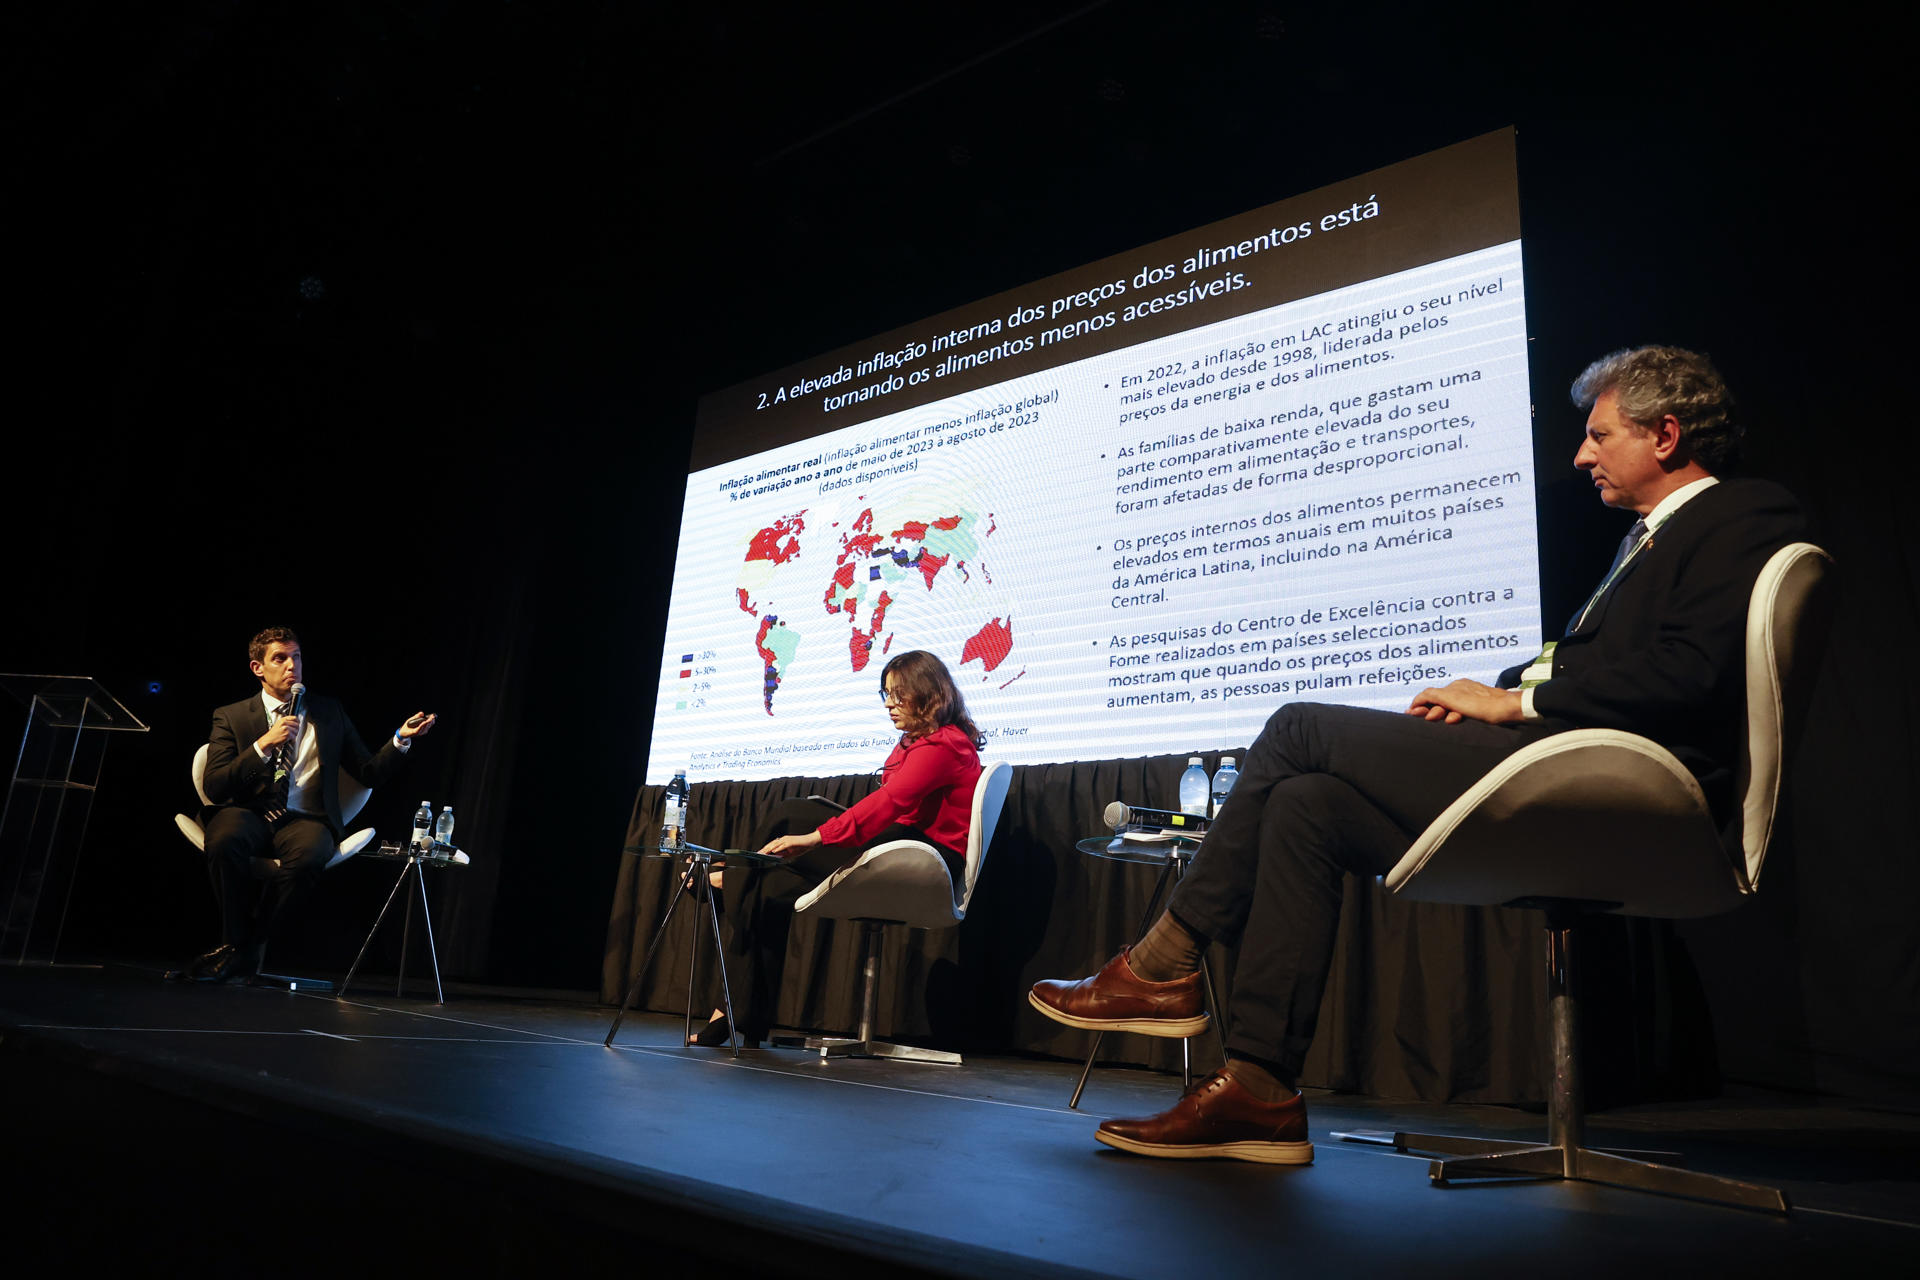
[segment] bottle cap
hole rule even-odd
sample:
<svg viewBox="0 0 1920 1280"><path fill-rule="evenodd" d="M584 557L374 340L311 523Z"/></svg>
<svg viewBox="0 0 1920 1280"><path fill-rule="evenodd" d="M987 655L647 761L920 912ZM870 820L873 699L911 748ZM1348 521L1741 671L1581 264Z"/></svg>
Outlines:
<svg viewBox="0 0 1920 1280"><path fill-rule="evenodd" d="M1198 756L1189 757L1189 766L1194 766L1202 764L1202 758Z"/></svg>
<svg viewBox="0 0 1920 1280"><path fill-rule="evenodd" d="M1231 756L1221 756L1221 767L1229 767L1235 765L1235 758Z"/></svg>

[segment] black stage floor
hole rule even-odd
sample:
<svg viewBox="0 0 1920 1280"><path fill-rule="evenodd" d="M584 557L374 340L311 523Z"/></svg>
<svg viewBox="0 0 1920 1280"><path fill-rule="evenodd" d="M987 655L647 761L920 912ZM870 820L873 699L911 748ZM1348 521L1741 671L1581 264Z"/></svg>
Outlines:
<svg viewBox="0 0 1920 1280"><path fill-rule="evenodd" d="M892 1274L1169 1276L1453 1274L1674 1272L1698 1264L1726 1274L1845 1273L1867 1260L1920 1261L1920 1116L1769 1095L1620 1109L1590 1118L1589 1144L1684 1150L1691 1167L1786 1187L1796 1208L1785 1218L1588 1185L1536 1182L1433 1189L1422 1158L1331 1139L1332 1130L1399 1128L1534 1137L1544 1117L1506 1108L1409 1104L1309 1093L1316 1164L1307 1168L1133 1158L1092 1142L1098 1117L1158 1111L1178 1094L1177 1077L1098 1069L1079 1113L1067 1110L1076 1064L980 1057L959 1068L814 1058L790 1049L743 1054L678 1047L680 1019L630 1014L612 1051L601 1046L612 1009L584 1003L456 996L447 1004L356 993L346 1001L261 988L166 986L155 969L114 965L92 970L0 969L0 1148L9 1171L4 1258L62 1264L132 1260L165 1273L209 1267L249 1274L379 1273L430 1260L493 1276L559 1268L621 1274L681 1263L731 1272L813 1275L864 1263Z"/></svg>

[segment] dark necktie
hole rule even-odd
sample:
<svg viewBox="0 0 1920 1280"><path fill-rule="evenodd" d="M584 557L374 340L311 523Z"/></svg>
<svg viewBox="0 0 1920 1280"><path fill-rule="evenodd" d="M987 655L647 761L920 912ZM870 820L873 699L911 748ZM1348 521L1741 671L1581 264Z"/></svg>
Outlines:
<svg viewBox="0 0 1920 1280"><path fill-rule="evenodd" d="M1635 523L1622 540L1607 574L1588 600L1570 621L1566 629L1567 636L1576 632L1594 606L1608 591L1649 530L1643 519ZM1518 687L1524 690L1538 685L1551 678L1553 657L1558 641L1549 641L1543 650L1522 672Z"/></svg>
<svg viewBox="0 0 1920 1280"><path fill-rule="evenodd" d="M1609 590L1624 566L1648 532L1648 528L1643 518L1636 521L1622 540L1607 573L1598 587L1583 606L1570 621L1566 629L1570 635L1577 630L1593 607Z"/></svg>
<svg viewBox="0 0 1920 1280"><path fill-rule="evenodd" d="M272 786L273 797L267 817L270 822L279 820L288 809L292 770L294 761L298 731L297 727L295 734L274 748L272 756L273 775ZM288 708L282 706L280 714L284 714Z"/></svg>

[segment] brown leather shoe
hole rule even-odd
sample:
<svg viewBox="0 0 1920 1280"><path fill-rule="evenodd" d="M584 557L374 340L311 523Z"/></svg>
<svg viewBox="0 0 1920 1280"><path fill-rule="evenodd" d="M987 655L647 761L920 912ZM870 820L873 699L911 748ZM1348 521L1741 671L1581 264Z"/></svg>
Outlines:
<svg viewBox="0 0 1920 1280"><path fill-rule="evenodd" d="M1101 1123L1095 1137L1103 1144L1131 1153L1168 1158L1227 1158L1274 1164L1309 1165L1313 1159L1303 1099L1297 1094L1281 1103L1266 1103L1253 1096L1234 1078L1232 1062L1189 1090L1174 1107L1159 1115L1140 1119L1114 1119Z"/></svg>
<svg viewBox="0 0 1920 1280"><path fill-rule="evenodd" d="M1101 1031L1126 1031L1161 1037L1183 1038L1201 1033L1209 1021L1204 1005L1201 973L1197 972L1167 982L1149 982L1137 976L1128 962L1131 947L1124 948L1095 975L1078 981L1044 980L1035 984L1028 997L1031 1005L1049 1018L1073 1027Z"/></svg>

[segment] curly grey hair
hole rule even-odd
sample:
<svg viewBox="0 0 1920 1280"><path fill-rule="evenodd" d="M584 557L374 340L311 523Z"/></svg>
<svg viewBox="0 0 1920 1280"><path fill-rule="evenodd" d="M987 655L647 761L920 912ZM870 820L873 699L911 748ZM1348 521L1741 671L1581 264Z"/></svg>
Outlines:
<svg viewBox="0 0 1920 1280"><path fill-rule="evenodd" d="M1674 347L1648 346L1615 351L1593 362L1572 382L1571 395L1575 405L1588 410L1599 397L1613 391L1619 413L1639 426L1650 427L1669 413L1676 418L1689 452L1705 469L1719 476L1737 465L1745 428L1736 421L1734 398L1708 356Z"/></svg>

